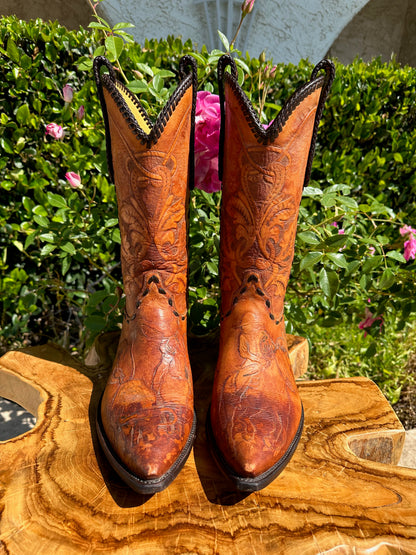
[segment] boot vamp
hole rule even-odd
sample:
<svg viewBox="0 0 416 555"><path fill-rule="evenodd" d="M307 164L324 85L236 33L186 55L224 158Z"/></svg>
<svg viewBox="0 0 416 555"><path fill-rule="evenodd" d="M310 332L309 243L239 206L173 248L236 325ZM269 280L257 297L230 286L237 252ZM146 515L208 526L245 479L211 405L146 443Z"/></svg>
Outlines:
<svg viewBox="0 0 416 555"><path fill-rule="evenodd" d="M176 460L184 447L192 427L193 419L193 400L192 379L183 325L179 319L173 315L171 310L156 309L153 313L145 309L141 310L135 319L124 326L115 362L103 397L101 414L104 428L111 445L124 464L135 474L145 479L161 477Z"/></svg>
<svg viewBox="0 0 416 555"><path fill-rule="evenodd" d="M277 325L271 321L267 313L255 303L241 303L223 323L223 337L228 338L221 346L214 387L211 414L211 420L213 431L217 444L228 464L241 476L254 477L266 471L279 461L287 451L298 430L302 412L301 403L291 368L284 332L284 323Z"/></svg>

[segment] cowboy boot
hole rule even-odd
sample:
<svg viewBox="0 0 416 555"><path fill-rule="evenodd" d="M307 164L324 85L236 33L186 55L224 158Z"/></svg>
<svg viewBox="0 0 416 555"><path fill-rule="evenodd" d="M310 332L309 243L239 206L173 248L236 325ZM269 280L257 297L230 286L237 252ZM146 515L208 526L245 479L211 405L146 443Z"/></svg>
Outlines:
<svg viewBox="0 0 416 555"><path fill-rule="evenodd" d="M284 298L293 258L298 213L303 187L309 179L318 126L326 97L334 76L334 67L330 61L322 61L314 70L310 81L296 91L266 131L260 123L249 101L238 84L236 67L231 57L227 55L219 59L218 74L222 116L220 146L220 170L223 183L222 190L220 256L221 311L220 348L213 386L213 396L207 423L207 432L215 459L240 491L256 491L268 485L284 468L296 449L303 428L303 410L289 360L283 315ZM227 65L231 66L231 73L224 72Z"/></svg>
<svg viewBox="0 0 416 555"><path fill-rule="evenodd" d="M189 183L193 178L193 141L196 94L196 63L189 55L180 61L180 83L153 126L137 98L116 79L113 68L105 58L99 57L94 60L94 72L105 122L109 173L116 186L121 242L121 262L126 305L120 340L114 364L101 400L97 418L99 440L108 460L119 475L131 488L140 493L151 494L164 489L176 477L189 455L195 436L196 420L194 415L192 378L187 348L187 223ZM105 66L109 73L100 71Z"/></svg>

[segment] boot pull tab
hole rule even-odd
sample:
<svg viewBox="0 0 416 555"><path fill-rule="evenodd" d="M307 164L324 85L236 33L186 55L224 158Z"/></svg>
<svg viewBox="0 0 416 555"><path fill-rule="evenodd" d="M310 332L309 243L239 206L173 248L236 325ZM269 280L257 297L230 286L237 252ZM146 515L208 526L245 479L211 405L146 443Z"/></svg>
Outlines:
<svg viewBox="0 0 416 555"><path fill-rule="evenodd" d="M190 55L185 55L180 59L179 66L179 75L181 79L184 79L188 74L192 74L193 80L194 85L197 85L197 63L194 57Z"/></svg>
<svg viewBox="0 0 416 555"><path fill-rule="evenodd" d="M101 107L105 125L106 148L107 156L107 162L109 177L111 182L114 183L114 171L111 150L111 142L107 110L104 97L101 76L101 67L106 66L109 71L110 78L115 84L116 80L116 75L112 65L104 56L97 56L93 62L93 70L97 88L98 95Z"/></svg>
<svg viewBox="0 0 416 555"><path fill-rule="evenodd" d="M238 78L238 72L234 59L228 54L224 54L219 59L217 67L217 74L219 93L221 117L219 148L219 161L218 168L219 180L222 181L223 167L223 157L225 133L225 109L224 86L224 73L227 66L230 66L232 76L237 82Z"/></svg>
<svg viewBox="0 0 416 555"><path fill-rule="evenodd" d="M93 64L93 68L95 80L98 88L102 86L101 83L101 67L106 66L109 71L110 78L115 84L116 80L116 75L113 67L109 61L103 56L99 56L94 59Z"/></svg>
<svg viewBox="0 0 416 555"><path fill-rule="evenodd" d="M217 70L218 76L218 82L222 84L224 72L227 66L230 66L232 76L236 79L238 79L238 74L237 67L233 58L229 54L225 54L220 57L218 64Z"/></svg>
<svg viewBox="0 0 416 555"><path fill-rule="evenodd" d="M331 86L335 76L335 67L333 62L327 59L323 59L316 65L312 72L311 76L311 80L315 80L319 71L324 70L326 74L325 81L329 82L329 86Z"/></svg>
<svg viewBox="0 0 416 555"><path fill-rule="evenodd" d="M323 59L314 68L311 75L311 82L318 78L318 74L321 70L325 70L325 76L318 104L316 112L314 127L307 165L305 173L304 184L304 188L308 184L310 177L315 150L319 124L323 113L324 105L335 77L335 66L333 62L327 59Z"/></svg>

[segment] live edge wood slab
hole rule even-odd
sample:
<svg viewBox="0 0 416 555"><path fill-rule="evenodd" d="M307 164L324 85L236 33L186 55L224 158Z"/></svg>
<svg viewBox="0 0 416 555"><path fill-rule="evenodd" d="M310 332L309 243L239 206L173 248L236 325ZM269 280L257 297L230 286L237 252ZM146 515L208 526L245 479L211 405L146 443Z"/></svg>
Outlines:
<svg viewBox="0 0 416 555"><path fill-rule="evenodd" d="M57 346L48 345L21 352L10 352L0 359L0 395L16 401L38 417L34 430L0 444L0 553L9 554L164 554L181 553L204 554L260 554L265 553L303 555L316 554L416 554L416 471L395 466L399 458L404 438L404 431L388 403L373 382L363 378L298 382L305 410L305 428L299 447L285 471L267 489L246 496L236 493L220 473L207 450L204 423L209 400L216 349L215 343L201 342L191 349L199 427L195 447L182 472L169 488L148 498L132 493L111 470L98 445L95 429L96 406L105 382L117 338L109 335L87 360L93 367L83 366ZM307 344L303 339L290 337L292 364L297 375L304 373L307 362Z"/></svg>

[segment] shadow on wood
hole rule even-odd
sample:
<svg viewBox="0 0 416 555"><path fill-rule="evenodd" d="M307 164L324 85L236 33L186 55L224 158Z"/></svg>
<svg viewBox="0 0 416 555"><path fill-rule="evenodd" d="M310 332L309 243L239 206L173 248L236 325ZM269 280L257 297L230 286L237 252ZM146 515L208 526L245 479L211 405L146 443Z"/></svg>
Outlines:
<svg viewBox="0 0 416 555"><path fill-rule="evenodd" d="M22 554L41 553L213 553L258 554L266 552L299 555L323 553L340 554L416 554L416 470L392 466L399 460L405 434L393 411L375 384L365 378L298 382L305 411L305 428L299 447L285 471L266 489L246 496L236 493L214 463L207 449L205 435L205 418L209 402L217 344L205 340L191 350L199 428L194 450L177 479L163 492L147 497L135 495L116 476L101 453L95 434L95 410L105 383L116 341L113 335L89 357L90 367L82 365L57 346L48 345L21 352L10 352L0 359L0 395L17 402L37 416L37 424L30 432L0 444L0 553ZM297 376L305 372L307 361L307 342L299 338L291 338L291 359Z"/></svg>

